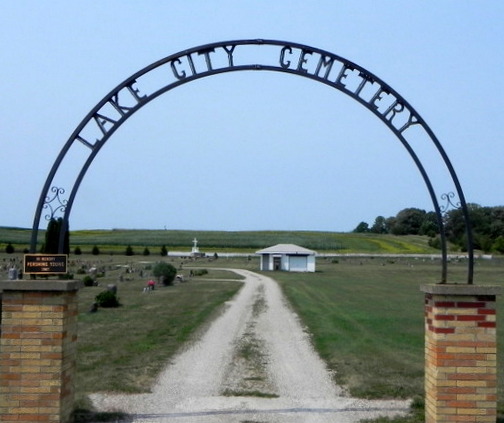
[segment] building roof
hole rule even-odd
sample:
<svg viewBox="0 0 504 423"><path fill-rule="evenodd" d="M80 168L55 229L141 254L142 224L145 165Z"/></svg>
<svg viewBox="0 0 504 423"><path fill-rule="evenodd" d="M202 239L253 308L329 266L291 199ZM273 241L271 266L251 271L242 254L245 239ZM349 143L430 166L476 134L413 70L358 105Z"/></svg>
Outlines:
<svg viewBox="0 0 504 423"><path fill-rule="evenodd" d="M279 244L257 251L256 250L256 254L279 254L300 255L315 255L316 252L294 244Z"/></svg>

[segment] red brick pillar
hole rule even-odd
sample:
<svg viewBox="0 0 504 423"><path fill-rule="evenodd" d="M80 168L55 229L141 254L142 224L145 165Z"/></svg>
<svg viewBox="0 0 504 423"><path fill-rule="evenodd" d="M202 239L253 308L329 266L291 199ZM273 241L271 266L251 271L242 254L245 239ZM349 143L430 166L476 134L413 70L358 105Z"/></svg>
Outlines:
<svg viewBox="0 0 504 423"><path fill-rule="evenodd" d="M0 289L3 293L2 298L2 321L0 341L0 421L23 423L42 421L50 423L66 423L71 421L74 399L74 387L77 329L77 293L81 283L77 281L54 281L0 281Z"/></svg>
<svg viewBox="0 0 504 423"><path fill-rule="evenodd" d="M497 366L496 307L496 296L502 288L493 286L461 285L438 284L422 286L422 290L425 294L425 411L426 423L457 422L490 422L495 423L497 403Z"/></svg>

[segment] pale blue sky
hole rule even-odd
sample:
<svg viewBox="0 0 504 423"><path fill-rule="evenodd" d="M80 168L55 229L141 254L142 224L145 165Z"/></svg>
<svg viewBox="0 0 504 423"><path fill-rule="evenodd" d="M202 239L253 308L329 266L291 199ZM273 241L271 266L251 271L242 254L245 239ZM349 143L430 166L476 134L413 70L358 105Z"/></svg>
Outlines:
<svg viewBox="0 0 504 423"><path fill-rule="evenodd" d="M92 107L123 80L149 64L182 50L218 41L257 38L285 40L322 48L357 63L390 84L418 111L438 137L456 169L468 202L491 206L504 204L504 145L502 137L504 101L504 26L504 2L499 0L351 1L114 1L47 1L5 0L0 3L1 112L0 116L1 178L4 182L0 226L30 227L44 180L67 138ZM77 195L70 221L71 228L121 228L247 230L269 229L350 231L362 220L371 224L377 215L391 216L407 206L432 210L432 203L417 168L393 134L368 110L340 92L316 82L286 74L257 72L220 75L186 84L166 94L140 110L114 134L92 164ZM431 164L435 186L443 186L446 178L437 169L437 155L422 157ZM57 183L70 191L71 182L63 180ZM77 166L70 159L65 162L69 168ZM453 190L448 180L446 191Z"/></svg>

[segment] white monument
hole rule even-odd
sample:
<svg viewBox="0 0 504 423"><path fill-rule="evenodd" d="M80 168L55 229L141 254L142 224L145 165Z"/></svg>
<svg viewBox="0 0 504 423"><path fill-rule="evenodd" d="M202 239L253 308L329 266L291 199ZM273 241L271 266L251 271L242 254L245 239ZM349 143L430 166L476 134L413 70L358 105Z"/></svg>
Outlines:
<svg viewBox="0 0 504 423"><path fill-rule="evenodd" d="M198 246L197 247L198 241L195 237L193 241L193 246L191 252L191 256L196 257L200 257L204 256L204 254L200 252Z"/></svg>
<svg viewBox="0 0 504 423"><path fill-rule="evenodd" d="M193 245L191 253L194 254L199 254L199 248L197 246L198 240L195 238L194 237L193 244Z"/></svg>

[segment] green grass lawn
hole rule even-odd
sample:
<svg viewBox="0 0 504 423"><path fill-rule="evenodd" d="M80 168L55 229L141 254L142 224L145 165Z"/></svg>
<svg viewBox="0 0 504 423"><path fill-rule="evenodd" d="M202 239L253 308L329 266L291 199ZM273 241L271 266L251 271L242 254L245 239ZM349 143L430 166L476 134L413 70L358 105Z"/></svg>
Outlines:
<svg viewBox="0 0 504 423"><path fill-rule="evenodd" d="M319 264L319 272L312 274L275 274L289 300L313 335L314 346L335 373L337 381L348 388L352 396L372 398L408 398L421 393L423 388L423 295L419 289L420 284L429 281L429 276L425 281L425 270L421 271L422 281L416 268L406 264L392 264L376 260L341 260L336 264ZM433 271L432 280L437 275Z"/></svg>
<svg viewBox="0 0 504 423"><path fill-rule="evenodd" d="M309 274L277 273L271 274L281 285L291 304L311 333L314 345L335 375L336 380L348 389L352 395L370 398L407 398L422 397L424 388L424 295L419 289L421 285L435 282L438 276L439 262L408 259L389 260L375 259L339 259L337 263L317 261L317 273ZM502 278L504 262L498 259L490 261L481 260L476 262L475 280L476 284L504 285ZM498 309L498 362L504 362L504 337L501 332L504 325L504 298L499 297L497 301ZM498 394L500 418L504 420L504 371L501 365L498 370ZM464 281L466 269L465 263L452 263L449 270L455 280Z"/></svg>
<svg viewBox="0 0 504 423"><path fill-rule="evenodd" d="M410 398L423 396L424 336L423 294L419 286L439 281L440 261L406 258L395 259L369 258L318 258L316 273L264 272L279 282L288 299L311 334L314 346L335 373L336 381L345 386L352 395L371 398ZM167 258L187 277L191 266L208 269L208 274L175 286L160 288L149 294L141 293L153 264L160 256L71 256L69 263L78 278L78 269L86 264L95 265L105 274L97 279L101 286L83 288L79 294L80 307L79 326L77 388L78 407L87 407L86 393L104 390L119 390L129 392L148 391L157 374L173 355L218 313L219 307L239 290L241 283L235 281L237 274L215 269L216 267L243 268L258 272L259 258L237 258L201 259L192 263L182 259ZM503 285L504 259L476 260L475 284ZM95 297L110 283L117 284L121 307L116 309L100 309L96 314L87 312ZM504 363L504 297L498 297L498 361ZM450 280L465 282L466 262L450 262L449 270ZM499 368L498 397L501 422L504 417L504 368L501 364ZM13 258L2 254L1 260Z"/></svg>

